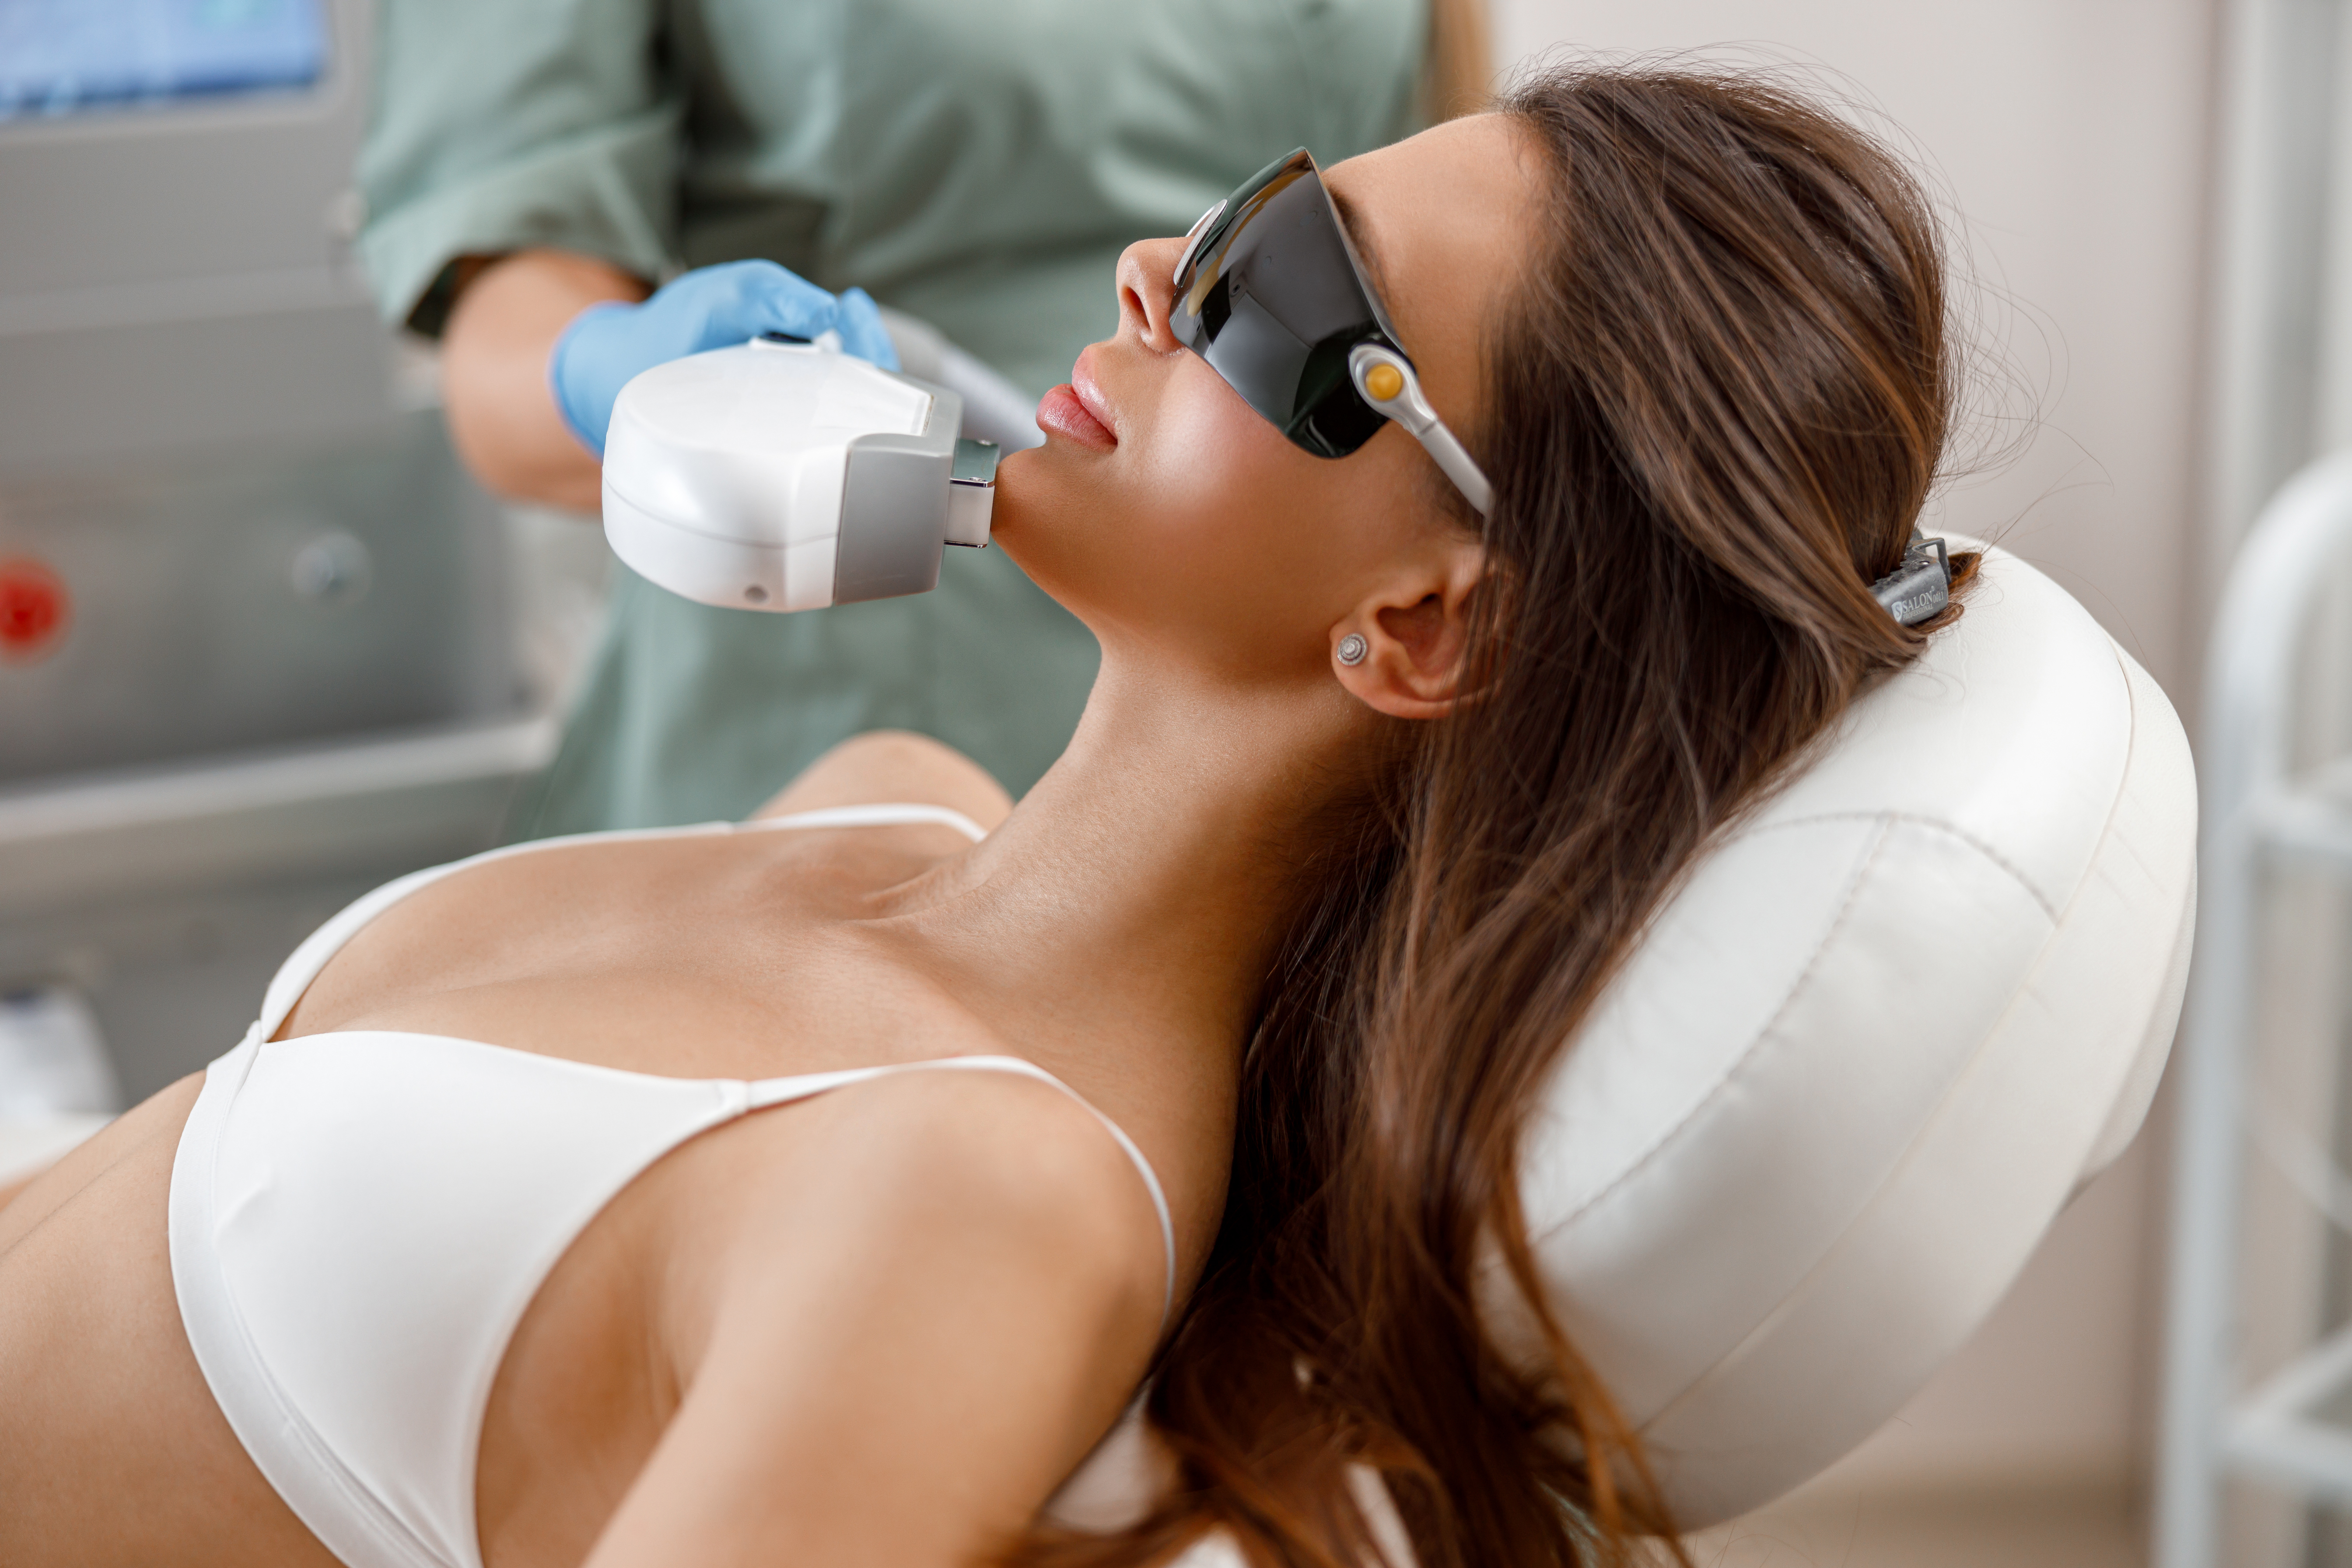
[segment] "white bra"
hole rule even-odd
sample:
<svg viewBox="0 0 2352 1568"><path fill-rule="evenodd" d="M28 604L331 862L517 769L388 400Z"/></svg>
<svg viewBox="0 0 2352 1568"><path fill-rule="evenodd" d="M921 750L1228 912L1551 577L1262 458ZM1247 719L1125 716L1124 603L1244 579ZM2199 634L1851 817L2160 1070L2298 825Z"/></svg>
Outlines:
<svg viewBox="0 0 2352 1568"><path fill-rule="evenodd" d="M174 1154L168 1233L174 1289L190 1345L223 1414L266 1479L326 1548L352 1568L481 1568L474 1487L483 1414L509 1340L547 1275L588 1223L637 1174L688 1138L743 1114L898 1072L953 1069L1013 1073L1041 1080L1087 1104L1057 1078L1019 1058L976 1056L754 1081L661 1078L440 1036L351 1030L269 1042L306 987L351 936L398 900L461 868L556 845L734 832L735 825L586 835L513 846L400 879L362 898L300 944L268 989L262 1015L236 1048L211 1065ZM982 837L971 819L940 807L895 805L833 809L744 826L758 829L940 823ZM1175 1242L1166 1200L1152 1168L1124 1131L1087 1105L1134 1163L1160 1216L1171 1303Z"/></svg>

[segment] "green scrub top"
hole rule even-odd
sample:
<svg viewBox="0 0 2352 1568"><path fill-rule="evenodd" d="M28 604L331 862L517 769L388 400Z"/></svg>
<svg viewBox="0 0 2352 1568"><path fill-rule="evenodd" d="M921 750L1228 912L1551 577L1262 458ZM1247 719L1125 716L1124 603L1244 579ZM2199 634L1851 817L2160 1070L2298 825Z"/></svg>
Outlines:
<svg viewBox="0 0 2352 1568"><path fill-rule="evenodd" d="M375 110L358 171L370 217L359 245L387 318L436 332L455 258L545 245L596 255L650 280L724 260L768 257L831 289L861 284L884 303L924 319L1034 394L1066 377L1077 351L1116 327L1113 263L1134 238L1183 233L1208 205L1272 159L1303 144L1328 164L1409 133L1429 21L1423 0L399 0L378 8ZM1059 753L1074 727L1099 658L1091 636L997 551L950 551L933 594L790 615L709 608L670 595L620 568L607 624L556 761L520 814L523 836L742 817L834 742L865 729L899 727L939 736L1023 794Z"/></svg>

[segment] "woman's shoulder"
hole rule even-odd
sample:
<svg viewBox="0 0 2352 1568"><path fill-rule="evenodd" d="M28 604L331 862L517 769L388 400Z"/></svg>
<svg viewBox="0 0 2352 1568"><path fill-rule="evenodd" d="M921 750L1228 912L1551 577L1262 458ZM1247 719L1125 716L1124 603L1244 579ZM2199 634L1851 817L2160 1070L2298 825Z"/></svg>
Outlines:
<svg viewBox="0 0 2352 1568"><path fill-rule="evenodd" d="M814 1101L804 1159L813 1155L825 1165L825 1184L845 1215L916 1252L981 1236L999 1257L1026 1254L1066 1260L1069 1287L1087 1286L1119 1297L1139 1290L1156 1310L1164 1289L1162 1224L1152 1195L1157 1181L1105 1119L1050 1075L1019 1070L1016 1058L972 1056L889 1072Z"/></svg>
<svg viewBox="0 0 2352 1568"><path fill-rule="evenodd" d="M1147 1369L1162 1319L1158 1226L1114 1142L1067 1096L1024 1073L945 1070L890 1074L766 1118L772 1143L737 1132L745 1169L709 1168L680 1199L703 1215L755 1190L715 1268L656 1270L658 1278L715 1281L712 1292L664 1306L671 1342L692 1342L676 1378L686 1395L606 1544L614 1562L632 1562L630 1537L650 1563L702 1554L717 1539L852 1540L877 1561L967 1561L1030 1515L1111 1424Z"/></svg>
<svg viewBox="0 0 2352 1568"><path fill-rule="evenodd" d="M1168 1300L1169 1247L1153 1178L1099 1115L1056 1080L1000 1057L968 1057L892 1070L738 1124L673 1197L695 1213L728 1206L726 1294L742 1302L761 1300L805 1278L831 1279L843 1290L962 1312L992 1300L1022 1300L1079 1332L1135 1339L1140 1353L1155 1340Z"/></svg>

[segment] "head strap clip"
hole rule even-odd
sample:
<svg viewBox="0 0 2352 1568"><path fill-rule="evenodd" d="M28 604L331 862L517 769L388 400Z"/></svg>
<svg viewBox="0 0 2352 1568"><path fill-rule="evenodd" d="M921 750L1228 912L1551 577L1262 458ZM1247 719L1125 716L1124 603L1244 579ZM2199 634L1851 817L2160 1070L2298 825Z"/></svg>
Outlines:
<svg viewBox="0 0 2352 1568"><path fill-rule="evenodd" d="M1944 538L1928 538L1915 531L1896 569L1872 584L1871 592L1899 625L1914 626L1935 616L1948 605L1951 574Z"/></svg>

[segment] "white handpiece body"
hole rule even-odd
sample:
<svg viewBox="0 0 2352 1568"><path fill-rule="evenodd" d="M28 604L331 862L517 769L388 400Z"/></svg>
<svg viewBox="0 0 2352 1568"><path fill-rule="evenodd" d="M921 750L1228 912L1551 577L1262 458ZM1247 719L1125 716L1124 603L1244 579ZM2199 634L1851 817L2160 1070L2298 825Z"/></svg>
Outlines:
<svg viewBox="0 0 2352 1568"><path fill-rule="evenodd" d="M608 430L603 474L604 521L609 542L625 563L655 584L701 604L786 612L927 591L936 585L943 544L987 545L997 448L959 438L962 401L950 389L879 368L826 345L762 340L657 364L623 387Z"/></svg>

